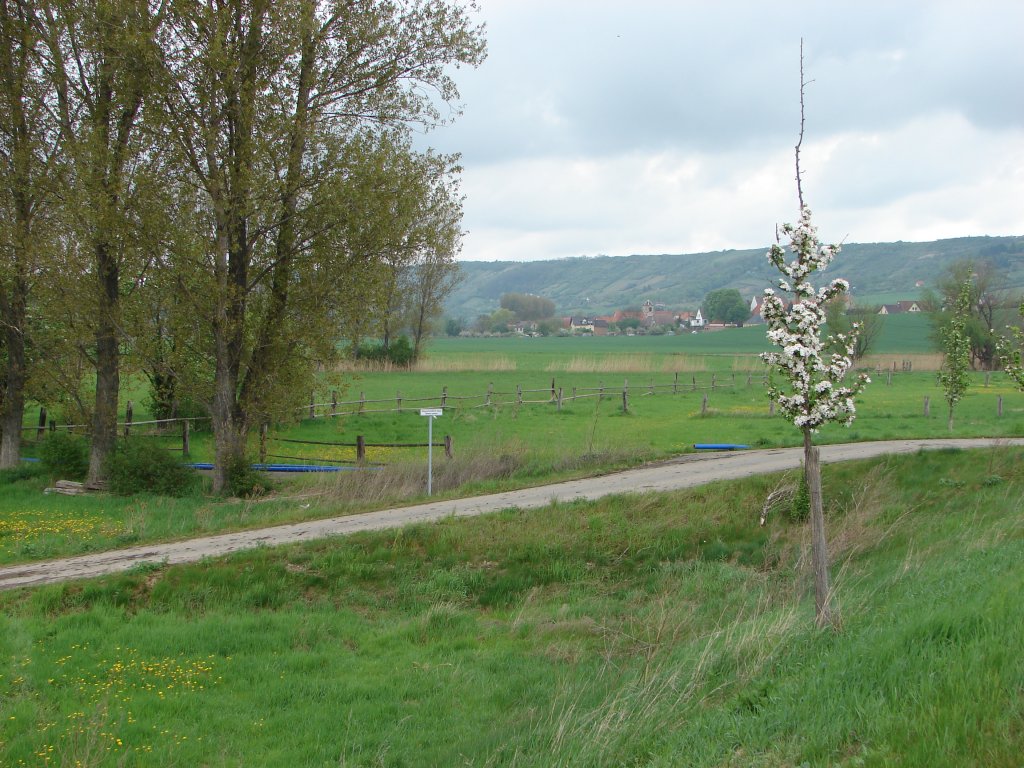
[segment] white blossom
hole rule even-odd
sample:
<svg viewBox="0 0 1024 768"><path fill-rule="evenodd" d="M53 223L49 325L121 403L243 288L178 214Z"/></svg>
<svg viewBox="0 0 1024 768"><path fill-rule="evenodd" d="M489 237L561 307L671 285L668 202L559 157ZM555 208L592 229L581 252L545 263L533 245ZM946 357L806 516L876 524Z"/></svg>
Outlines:
<svg viewBox="0 0 1024 768"><path fill-rule="evenodd" d="M821 245L811 219L811 211L804 206L798 225L783 224L781 230L789 239L788 250L796 256L791 262L786 263L786 251L778 244L771 246L767 258L785 276L776 283L782 291L794 294L794 300L787 311L786 305L772 289L765 289L762 313L768 327L767 338L779 351L762 353L762 359L769 365L781 371L788 383L787 390L771 384L770 394L782 411L798 427L815 431L826 422L835 421L850 425L855 417L855 398L871 380L862 373L851 385L841 385L853 364L853 352L860 325L854 324L851 333L821 339L820 330L825 321L824 305L849 290L849 282L840 278L815 291L808 278L817 271L825 269L839 251L839 245ZM826 357L825 350L834 347L834 343L841 343L846 355L832 354Z"/></svg>

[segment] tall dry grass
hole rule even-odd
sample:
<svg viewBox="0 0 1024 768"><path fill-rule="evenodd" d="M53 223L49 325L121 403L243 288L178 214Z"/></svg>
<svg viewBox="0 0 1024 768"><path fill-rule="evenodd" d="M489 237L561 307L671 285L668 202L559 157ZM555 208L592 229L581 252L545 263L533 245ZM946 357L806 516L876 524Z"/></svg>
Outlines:
<svg viewBox="0 0 1024 768"><path fill-rule="evenodd" d="M913 354L871 354L867 355L857 362L856 367L883 371L892 370L894 365L897 372L902 371L905 363L910 363L913 372L923 372L938 371L941 367L943 360L943 355L934 353L915 353Z"/></svg>
<svg viewBox="0 0 1024 768"><path fill-rule="evenodd" d="M418 372L460 372L479 371L483 372L498 371L517 371L518 364L514 359L506 355L482 354L462 355L456 357L432 357L420 359L411 369Z"/></svg>

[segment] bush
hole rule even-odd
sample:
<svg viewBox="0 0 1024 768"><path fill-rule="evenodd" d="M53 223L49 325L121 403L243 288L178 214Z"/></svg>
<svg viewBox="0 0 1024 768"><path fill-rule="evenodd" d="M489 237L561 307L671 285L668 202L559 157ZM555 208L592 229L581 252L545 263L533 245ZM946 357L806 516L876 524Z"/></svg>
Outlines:
<svg viewBox="0 0 1024 768"><path fill-rule="evenodd" d="M267 474L253 469L248 459L243 458L232 463L229 467L227 489L230 495L241 498L259 497L272 490L273 486Z"/></svg>
<svg viewBox="0 0 1024 768"><path fill-rule="evenodd" d="M41 460L47 472L53 477L72 480L83 480L88 472L89 460L89 445L86 438L64 431L50 433L40 446L38 452Z"/></svg>
<svg viewBox="0 0 1024 768"><path fill-rule="evenodd" d="M11 484L25 480L34 479L43 475L46 473L46 468L40 463L22 463L21 465L12 468L0 470L0 485L7 484Z"/></svg>
<svg viewBox="0 0 1024 768"><path fill-rule="evenodd" d="M382 344L370 343L360 344L356 350L356 358L377 362L388 362L394 365L407 366L413 362L413 347L410 341L405 335L401 335L390 343L389 347L385 348Z"/></svg>
<svg viewBox="0 0 1024 768"><path fill-rule="evenodd" d="M110 491L122 495L132 495L138 493L150 493L168 496L183 496L193 491L198 483L198 475L167 450L157 444L141 440L135 440L121 446L108 460L106 467Z"/></svg>

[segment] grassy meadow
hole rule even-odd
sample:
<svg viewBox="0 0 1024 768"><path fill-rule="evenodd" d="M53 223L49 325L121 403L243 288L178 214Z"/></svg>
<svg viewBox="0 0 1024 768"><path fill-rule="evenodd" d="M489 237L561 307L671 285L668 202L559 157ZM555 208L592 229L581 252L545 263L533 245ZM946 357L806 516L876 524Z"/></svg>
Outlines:
<svg viewBox="0 0 1024 768"><path fill-rule="evenodd" d="M757 448L798 445L799 432L779 416L770 416L761 377L765 371L755 353L764 343L764 327L669 337L443 339L432 342L427 359L414 371L352 371L340 399L389 400L366 407L390 411L353 416L326 417L284 422L269 432L268 460L288 463L355 462L355 449L323 443L354 443L359 434L369 443L424 443L428 426L416 409L439 404L443 388L450 393L445 414L434 422L435 440L451 435L455 457L449 461L438 448L434 453L434 490L437 497L485 493L611 470L691 451L695 442L736 442ZM216 532L367 510L424 499L426 483L425 449L369 448L366 460L386 467L285 480L269 498L252 500L218 499L199 494L182 498L42 495L51 478L30 471L8 476L0 494L0 563L26 561ZM917 344L928 335L925 317L904 315L888 318L878 349L909 348L906 352L879 353L867 366L898 367L896 374L878 373L858 403L858 418L852 427L828 426L818 436L819 443L948 436L945 404L933 371L921 370L936 356ZM1024 395L1011 387L1003 374L978 374L956 412L954 436L1024 436ZM192 433L192 460L212 460L212 442L208 431ZM170 449L181 446L178 434L159 436L137 426L131 440L158 440ZM144 392L134 391L135 419L146 420ZM564 393L562 407L551 401L551 382ZM623 385L628 385L628 411L622 409ZM604 398L592 396L602 384L608 389ZM913 361L914 372L903 372L903 361ZM316 392L318 402L329 402L330 394ZM930 398L930 416L924 416L924 397ZM282 442L297 439L321 443L310 445ZM250 449L255 458L259 446L254 434ZM399 395L406 410L394 413ZM571 400L573 389L588 396ZM524 404L515 404L520 387ZM1003 415L996 413L1002 397Z"/></svg>
<svg viewBox="0 0 1024 768"><path fill-rule="evenodd" d="M1017 766L1024 746L1024 569L1024 451L998 449L974 452L941 451L824 467L824 486L842 630L815 630L807 529L782 504L762 529L756 523L767 493L795 476L761 477L670 494L617 497L257 551L184 567L147 567L116 577L0 594L0 764L7 766L750 766Z"/></svg>

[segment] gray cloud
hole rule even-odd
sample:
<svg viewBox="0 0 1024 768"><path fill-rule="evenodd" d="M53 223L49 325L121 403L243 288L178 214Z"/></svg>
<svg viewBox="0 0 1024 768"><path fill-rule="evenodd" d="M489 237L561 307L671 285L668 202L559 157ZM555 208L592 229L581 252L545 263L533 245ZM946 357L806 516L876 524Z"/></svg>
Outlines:
<svg viewBox="0 0 1024 768"><path fill-rule="evenodd" d="M792 150L798 127L798 41L804 37L807 85L807 180L817 212L832 207L836 223L854 223L854 212L872 217L850 236L859 241L923 237L956 226L977 228L949 234L1008 234L1024 232L1024 216L970 198L969 190L1022 198L1024 182L1020 149L1024 141L1024 46L1018 40L1024 25L1024 2L951 2L741 1L482 0L482 18L488 25L490 57L478 71L458 73L466 113L454 124L427 135L425 141L442 150L463 153L467 202L465 258L534 258L601 252L633 252L653 247L707 249L761 244L762 212L778 217L793 209ZM937 219L934 210L949 211L952 199L964 210Z"/></svg>

